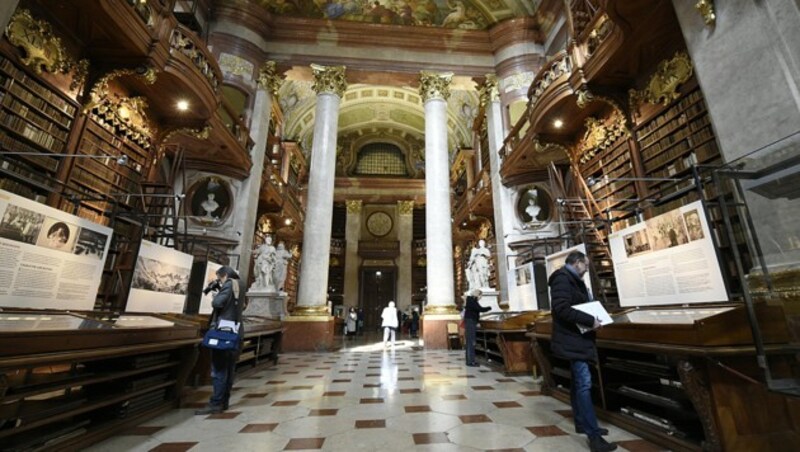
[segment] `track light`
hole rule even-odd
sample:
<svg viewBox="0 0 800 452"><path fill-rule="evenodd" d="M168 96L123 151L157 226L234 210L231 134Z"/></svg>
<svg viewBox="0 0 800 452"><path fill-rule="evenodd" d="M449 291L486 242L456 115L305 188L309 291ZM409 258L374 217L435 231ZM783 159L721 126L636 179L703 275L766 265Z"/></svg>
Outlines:
<svg viewBox="0 0 800 452"><path fill-rule="evenodd" d="M107 155L70 154L60 154L36 152L2 152L0 155L5 156L27 156L44 157L67 158L79 158L102 159L115 159L116 163L121 166L127 166L129 159L127 155L123 154L119 156Z"/></svg>
<svg viewBox="0 0 800 452"><path fill-rule="evenodd" d="M624 177L618 178L610 178L606 176L599 178L595 178L590 176L586 178L586 182L587 186L591 187L597 184L602 183L606 184L610 182L625 181L637 181L660 182L677 182L683 179L671 178L651 178L647 177L641 178L628 178Z"/></svg>

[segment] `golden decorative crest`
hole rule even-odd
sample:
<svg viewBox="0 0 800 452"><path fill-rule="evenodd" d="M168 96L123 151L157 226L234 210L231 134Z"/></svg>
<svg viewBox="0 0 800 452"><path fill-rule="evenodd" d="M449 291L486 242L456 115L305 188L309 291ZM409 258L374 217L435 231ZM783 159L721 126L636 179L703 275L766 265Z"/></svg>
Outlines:
<svg viewBox="0 0 800 452"><path fill-rule="evenodd" d="M576 103L578 107L582 109L586 107L590 102L594 100L594 94L585 86L580 87L575 93L577 97Z"/></svg>
<svg viewBox="0 0 800 452"><path fill-rule="evenodd" d="M202 129L190 128L182 128L174 129L168 132L161 140L162 143L166 142L174 136L179 134L183 134L191 136L200 140L204 140L208 138L212 129L212 126L208 125Z"/></svg>
<svg viewBox="0 0 800 452"><path fill-rule="evenodd" d="M134 97L130 98L123 98L113 101L106 101L97 106L94 110L98 116L103 122L112 126L122 135L146 149L150 147L150 143L153 133L148 123L147 115L145 111L147 107L147 100L142 97Z"/></svg>
<svg viewBox="0 0 800 452"><path fill-rule="evenodd" d="M688 55L684 52L678 52L672 59L661 61L656 72L650 79L646 88L642 91L630 90L631 104L636 107L643 101L655 104L661 102L665 107L680 96L678 90L681 85L690 79L693 73L693 68ZM634 111L638 109L634 107Z"/></svg>
<svg viewBox="0 0 800 452"><path fill-rule="evenodd" d="M453 74L452 72L442 73L437 73L425 71L421 71L420 76L420 84L419 93L424 103L425 101L432 99L436 99L447 100L450 96L449 86L452 80Z"/></svg>
<svg viewBox="0 0 800 452"><path fill-rule="evenodd" d="M26 55L20 61L31 68L38 74L42 74L42 70L53 73L64 72L64 66L68 64L68 57L60 39L53 34L51 26L48 22L34 19L28 10L20 9L12 17L6 31L9 40L13 45L23 48Z"/></svg>
<svg viewBox="0 0 800 452"><path fill-rule="evenodd" d="M414 204L415 204L413 200L402 200L397 202L398 214L402 216L406 216L413 215Z"/></svg>
<svg viewBox="0 0 800 452"><path fill-rule="evenodd" d="M586 131L583 138L579 143L577 147L577 155L573 156L573 161L586 162L596 155L597 151L604 149L614 144L617 139L622 136L629 136L629 132L625 124L625 117L616 109L608 120L604 121L591 117L586 118L585 123Z"/></svg>
<svg viewBox="0 0 800 452"><path fill-rule="evenodd" d="M314 80L312 88L317 94L328 93L336 94L340 99L347 88L347 82L345 76L346 66L323 66L315 64L311 64Z"/></svg>
<svg viewBox="0 0 800 452"><path fill-rule="evenodd" d="M706 25L713 27L715 24L716 18L713 0L699 0L695 5L695 7L700 13Z"/></svg>
<svg viewBox="0 0 800 452"><path fill-rule="evenodd" d="M276 61L267 61L259 68L258 81L258 88L268 90L273 96L277 96L283 81L280 76L276 72Z"/></svg>
<svg viewBox="0 0 800 452"><path fill-rule="evenodd" d="M347 213L350 214L358 214L360 213L362 208L363 202L362 200L346 200L345 203L346 203Z"/></svg>
<svg viewBox="0 0 800 452"><path fill-rule="evenodd" d="M487 106L490 102L494 102L499 101L499 97L498 82L496 75L492 74L486 74L486 80L480 88L479 93L480 102L480 106L483 107Z"/></svg>

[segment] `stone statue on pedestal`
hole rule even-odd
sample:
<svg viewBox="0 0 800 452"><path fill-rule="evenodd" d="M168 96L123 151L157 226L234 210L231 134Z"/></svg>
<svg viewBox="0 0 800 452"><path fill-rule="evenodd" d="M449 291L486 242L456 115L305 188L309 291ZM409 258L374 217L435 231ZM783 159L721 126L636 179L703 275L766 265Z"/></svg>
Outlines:
<svg viewBox="0 0 800 452"><path fill-rule="evenodd" d="M264 242L255 250L258 254L255 260L254 271L255 269L255 281L249 291L254 291L275 292L277 289L274 281L274 277L273 273L276 262L276 249L272 244L272 237L267 235Z"/></svg>
<svg viewBox="0 0 800 452"><path fill-rule="evenodd" d="M289 262L292 257L292 253L285 249L284 243L280 242L277 246L274 256L274 262L273 279L274 287L279 291L283 291L286 277L287 275L287 269Z"/></svg>
<svg viewBox="0 0 800 452"><path fill-rule="evenodd" d="M472 249L469 260L467 264L466 273L468 280L470 290L485 288L489 288L489 274L491 253L487 247L484 240L479 240L478 244Z"/></svg>

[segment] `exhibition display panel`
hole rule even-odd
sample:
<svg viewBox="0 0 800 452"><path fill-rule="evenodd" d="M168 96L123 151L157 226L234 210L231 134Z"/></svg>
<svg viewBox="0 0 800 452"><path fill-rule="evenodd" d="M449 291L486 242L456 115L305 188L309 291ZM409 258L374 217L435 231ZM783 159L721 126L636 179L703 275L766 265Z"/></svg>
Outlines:
<svg viewBox="0 0 800 452"><path fill-rule="evenodd" d="M80 314L76 313L20 310L0 312L0 407L0 442L5 450L24 450L44 448L76 449L95 442L179 405L182 388L196 359L200 339L196 328L183 322L170 322L147 315L119 316L100 313Z"/></svg>

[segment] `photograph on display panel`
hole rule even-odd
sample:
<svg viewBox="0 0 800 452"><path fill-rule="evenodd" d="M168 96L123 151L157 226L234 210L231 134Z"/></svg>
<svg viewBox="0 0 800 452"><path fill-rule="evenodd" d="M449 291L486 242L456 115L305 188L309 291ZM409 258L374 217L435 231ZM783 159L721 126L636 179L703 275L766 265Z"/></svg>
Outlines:
<svg viewBox="0 0 800 452"><path fill-rule="evenodd" d="M50 217L46 217L42 226L36 245L50 249L72 253L73 249L78 233L78 226Z"/></svg>
<svg viewBox="0 0 800 452"><path fill-rule="evenodd" d="M188 292L188 287L190 272L190 268L183 268L145 257L139 256L137 259L137 264L133 275L132 288L157 292L181 295L186 295Z"/></svg>
<svg viewBox="0 0 800 452"><path fill-rule="evenodd" d="M108 235L92 230L85 228L81 228L73 251L75 255L93 257L97 259L102 259L107 241L108 241Z"/></svg>
<svg viewBox="0 0 800 452"><path fill-rule="evenodd" d="M0 237L16 241L35 245L36 241L45 219L44 215L25 208L14 205L9 205L0 223Z"/></svg>

